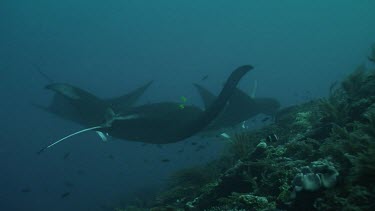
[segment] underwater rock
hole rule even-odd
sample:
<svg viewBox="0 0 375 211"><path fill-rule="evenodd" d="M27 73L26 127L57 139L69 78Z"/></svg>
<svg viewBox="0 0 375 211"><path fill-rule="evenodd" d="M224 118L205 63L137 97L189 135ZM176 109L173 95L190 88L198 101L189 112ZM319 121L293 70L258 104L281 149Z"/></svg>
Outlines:
<svg viewBox="0 0 375 211"><path fill-rule="evenodd" d="M317 161L311 162L313 171L314 172L318 175L319 175L321 181L322 187L327 188L331 188L336 185L337 179L337 178L339 175L339 173L331 162L326 160L321 160Z"/></svg>
<svg viewBox="0 0 375 211"><path fill-rule="evenodd" d="M264 157L265 155L265 153L267 149L267 142L266 144L265 140L261 140L256 146L255 150L250 154L250 159L253 160L259 159Z"/></svg>
<svg viewBox="0 0 375 211"><path fill-rule="evenodd" d="M229 169L217 180L218 182L214 185L207 191L203 193L199 196L190 201L185 204L185 208L188 210L202 210L206 209L215 205L215 200L219 198L229 196L232 192L245 193L250 192L253 188L251 183L248 180L245 169L248 169L247 164L239 160L233 167Z"/></svg>
<svg viewBox="0 0 375 211"><path fill-rule="evenodd" d="M321 182L320 177L316 174L311 172L309 173L298 173L296 176L293 181L294 189L297 192L299 192L303 190L310 191L315 191L320 189L321 187ZM309 171L311 171L310 168Z"/></svg>
<svg viewBox="0 0 375 211"><path fill-rule="evenodd" d="M255 210L275 209L275 204L269 202L267 198L266 197L258 196L250 194L243 194L245 195L241 195L238 197L239 201L246 205L253 208Z"/></svg>
<svg viewBox="0 0 375 211"><path fill-rule="evenodd" d="M332 188L336 184L339 173L335 168L331 162L326 160L313 161L310 166L305 166L300 169L301 172L296 175L293 181L294 190L294 194L301 191L306 191L313 192L321 189L322 188Z"/></svg>

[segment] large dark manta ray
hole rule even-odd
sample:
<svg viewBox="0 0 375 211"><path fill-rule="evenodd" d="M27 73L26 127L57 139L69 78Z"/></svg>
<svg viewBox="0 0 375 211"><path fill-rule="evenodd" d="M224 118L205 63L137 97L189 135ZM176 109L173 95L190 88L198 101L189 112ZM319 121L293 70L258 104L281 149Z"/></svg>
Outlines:
<svg viewBox="0 0 375 211"><path fill-rule="evenodd" d="M223 88L218 96L208 108L204 111L195 106L186 106L182 109L179 103L168 102L149 104L136 107L131 107L117 112L112 108L105 105L96 97L86 92L80 93L84 90L75 90L71 87L67 86L62 87L55 87L55 90L63 96L71 100L73 104L80 108L77 110L83 110L89 105L102 112L103 124L82 130L67 136L55 142L40 150L39 153L52 146L68 138L83 132L95 130L116 138L132 141L142 142L156 144L166 144L180 141L192 136L204 129L209 123L213 121L226 105L228 100L234 92L239 82L243 76L253 68L250 64L239 67L233 71L227 80Z"/></svg>
<svg viewBox="0 0 375 211"><path fill-rule="evenodd" d="M164 144L177 142L192 136L205 128L209 123L215 119L225 106L228 100L234 92L239 81L246 73L253 68L249 64L238 68L232 72L219 95L209 107L204 111L195 106L185 106L185 108L181 109L178 103L166 102L146 105L130 108L131 109L122 115L130 116L124 120L114 120L110 126L99 130L107 133L111 136L127 140L159 144Z"/></svg>

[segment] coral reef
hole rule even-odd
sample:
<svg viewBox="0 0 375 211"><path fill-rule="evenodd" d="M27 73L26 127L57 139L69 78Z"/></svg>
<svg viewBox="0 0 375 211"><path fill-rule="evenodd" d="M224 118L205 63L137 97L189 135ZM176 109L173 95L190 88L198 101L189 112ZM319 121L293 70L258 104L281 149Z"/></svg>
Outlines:
<svg viewBox="0 0 375 211"><path fill-rule="evenodd" d="M275 123L255 131L246 131L235 136L222 157L204 166L184 170L171 177L171 184L164 192L160 193L152 210L205 210L210 211L233 210L375 210L375 71L366 69L365 65L361 65L337 87L332 86L329 97L282 109L276 116ZM371 58L374 57L375 47Z"/></svg>
<svg viewBox="0 0 375 211"><path fill-rule="evenodd" d="M375 45L374 43L371 47L371 54L372 55L368 56L369 61L374 62L375 64Z"/></svg>

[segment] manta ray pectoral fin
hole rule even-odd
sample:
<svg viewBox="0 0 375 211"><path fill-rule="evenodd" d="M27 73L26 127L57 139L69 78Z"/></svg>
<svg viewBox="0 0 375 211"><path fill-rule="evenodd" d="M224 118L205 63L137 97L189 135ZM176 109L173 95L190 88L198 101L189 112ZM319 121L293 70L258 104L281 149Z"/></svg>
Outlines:
<svg viewBox="0 0 375 211"><path fill-rule="evenodd" d="M41 105L40 105L36 103L31 102L31 104L32 106L44 111L50 112L50 109L49 111L48 107Z"/></svg>
<svg viewBox="0 0 375 211"><path fill-rule="evenodd" d="M94 126L96 127L92 127L81 130L64 137L43 148L40 150L39 150L37 154L41 154L43 152L47 149L50 148L55 145L63 141L68 139L69 138L82 133L90 131L94 131L95 130L105 128L102 126Z"/></svg>
<svg viewBox="0 0 375 211"><path fill-rule="evenodd" d="M72 99L76 100L81 98L81 96L76 92L75 88L67 84L59 83L55 83L45 86L46 89L49 89L61 94L70 99Z"/></svg>
<svg viewBox="0 0 375 211"><path fill-rule="evenodd" d="M114 98L106 100L108 103L108 104L112 106L114 110L118 111L119 110L133 106L138 100L144 94L148 88L153 82L154 81L149 81L149 82L142 86L124 95Z"/></svg>

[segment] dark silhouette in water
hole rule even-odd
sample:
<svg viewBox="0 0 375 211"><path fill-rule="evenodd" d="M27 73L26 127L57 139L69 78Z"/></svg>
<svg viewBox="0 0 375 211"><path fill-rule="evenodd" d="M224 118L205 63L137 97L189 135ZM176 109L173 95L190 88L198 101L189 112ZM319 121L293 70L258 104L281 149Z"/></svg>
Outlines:
<svg viewBox="0 0 375 211"><path fill-rule="evenodd" d="M124 116L130 117L123 120L114 118L110 126L98 130L108 133L111 136L127 140L145 142L156 144L166 144L180 141L194 135L202 130L217 117L217 116L223 109L234 92L239 81L246 73L252 69L252 66L246 65L238 68L232 72L219 95L205 111L196 106L187 106L183 109L179 108L179 103L168 102L151 104L129 108L129 112L124 112Z"/></svg>
<svg viewBox="0 0 375 211"><path fill-rule="evenodd" d="M60 197L62 198L65 198L69 196L71 193L70 192L66 192L62 194L61 195Z"/></svg>
<svg viewBox="0 0 375 211"><path fill-rule="evenodd" d="M106 101L99 99L93 95L83 90L70 86L58 84L54 84L51 88L71 102L71 104L84 114L82 116L89 119L88 114L95 112L96 117L102 115L102 119L104 123L90 128L85 129L69 135L59 140L40 150L39 153L66 139L78 134L89 131L99 131L107 135L126 140L158 144L164 144L177 142L194 135L206 127L223 109L235 90L237 85L242 77L254 67L247 65L238 68L232 72L219 95L209 107L204 111L195 106L185 106L182 110L179 103L168 102L151 104L135 107L129 107L118 110L117 113L110 106L106 105ZM100 122L100 118L95 120Z"/></svg>
<svg viewBox="0 0 375 211"><path fill-rule="evenodd" d="M104 116L108 107L110 107L115 112L120 112L128 107L133 106L144 93L152 83L152 80L144 85L128 93L118 97L103 100L88 92L77 87L63 83L54 83L46 86L46 88L55 92L51 104L48 106L34 105L43 110L56 115L64 119L78 123L86 127L90 127L101 124L104 120L103 116Z"/></svg>
<svg viewBox="0 0 375 211"><path fill-rule="evenodd" d="M213 131L234 126L244 121L261 113L274 116L280 107L280 103L276 99L272 98L253 98L248 95L237 87L234 91L232 96L228 99L228 104L218 116L204 131ZM198 84L194 84L198 90L206 108L210 106L213 102L216 96L206 89Z"/></svg>
<svg viewBox="0 0 375 211"><path fill-rule="evenodd" d="M202 77L201 81L203 81L207 79L208 77L208 75L206 75Z"/></svg>

